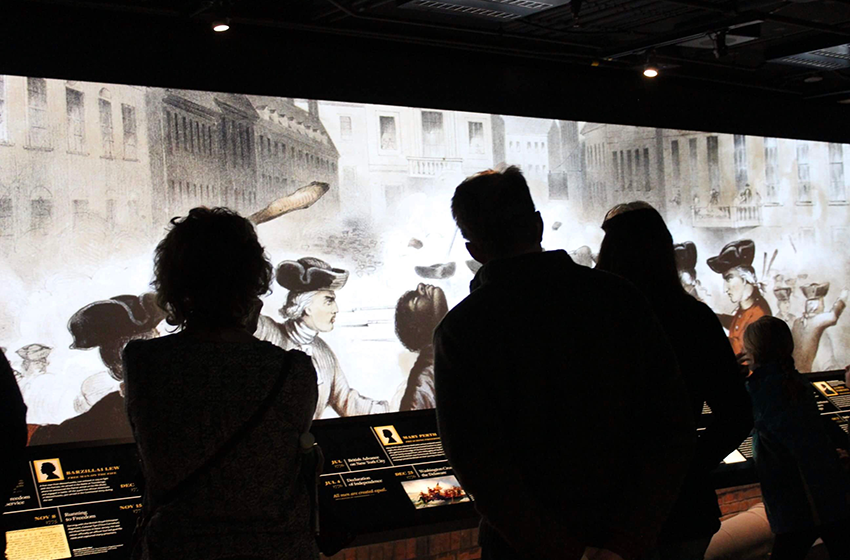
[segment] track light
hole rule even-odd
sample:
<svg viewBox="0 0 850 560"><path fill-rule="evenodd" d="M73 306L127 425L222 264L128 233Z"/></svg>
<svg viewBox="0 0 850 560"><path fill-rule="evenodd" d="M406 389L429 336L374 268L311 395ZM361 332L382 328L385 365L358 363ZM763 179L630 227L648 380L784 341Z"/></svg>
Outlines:
<svg viewBox="0 0 850 560"><path fill-rule="evenodd" d="M727 30L723 30L718 32L717 32L714 38L715 45L714 52L715 58L720 58L725 57L728 53L728 47L726 41L727 34Z"/></svg>
<svg viewBox="0 0 850 560"><path fill-rule="evenodd" d="M646 63L643 70L643 75L648 78L656 78L659 74L659 67L656 61L654 52L647 53Z"/></svg>
<svg viewBox="0 0 850 560"><path fill-rule="evenodd" d="M220 33L230 30L229 18L224 20L219 20L213 21L212 26L213 31Z"/></svg>

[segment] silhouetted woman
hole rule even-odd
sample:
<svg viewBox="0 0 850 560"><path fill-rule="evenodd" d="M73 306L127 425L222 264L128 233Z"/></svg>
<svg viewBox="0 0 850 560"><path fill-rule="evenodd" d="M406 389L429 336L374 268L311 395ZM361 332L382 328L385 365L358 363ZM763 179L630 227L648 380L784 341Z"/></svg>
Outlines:
<svg viewBox="0 0 850 560"><path fill-rule="evenodd" d="M772 530L776 536L770 560L805 559L816 538L822 538L831 558L850 558L850 477L841 465L835 445L822 422L810 385L796 369L793 357L794 343L789 326L779 318L765 316L748 326L743 337L744 350L752 373L747 379L747 386L752 399L755 422L754 455L767 516Z"/></svg>
<svg viewBox="0 0 850 560"><path fill-rule="evenodd" d="M618 205L609 211L602 226L606 234L599 252L597 268L627 278L646 296L670 340L691 398L691 412L697 426L705 403L712 409L714 421L699 434L696 451L680 495L659 538L659 545L649 558L677 560L702 559L712 536L720 527L720 512L709 474L748 434L752 426L750 403L734 356L722 327L711 309L685 292L678 276L672 237L659 213L645 201Z"/></svg>
<svg viewBox="0 0 850 560"><path fill-rule="evenodd" d="M301 460L299 436L309 430L317 399L317 381L311 360L302 352L289 352L252 336L261 306L259 296L267 294L273 270L250 222L225 208L194 208L186 217L173 219L170 231L156 249L154 282L159 306L168 312L167 322L180 328L178 333L151 340L130 342L124 351L126 408L141 457L146 486L143 525L138 534L133 557L148 559L305 559L318 557L310 525L310 505L306 486L300 482Z"/></svg>

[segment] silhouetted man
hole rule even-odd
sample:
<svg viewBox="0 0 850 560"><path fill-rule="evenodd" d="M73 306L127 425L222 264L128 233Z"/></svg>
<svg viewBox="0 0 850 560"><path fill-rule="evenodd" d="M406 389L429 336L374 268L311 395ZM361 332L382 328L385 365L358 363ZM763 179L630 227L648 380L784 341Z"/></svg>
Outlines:
<svg viewBox="0 0 850 560"><path fill-rule="evenodd" d="M471 294L449 312L435 332L437 416L445 453L464 489L473 496L482 518L479 540L483 559L536 558L578 560L585 552L590 559L634 559L651 547L675 499L691 457L695 430L688 407L688 399L668 341L645 299L630 284L614 276L575 264L564 251L542 252L543 222L531 199L525 179L516 167L500 172L488 171L466 180L455 190L451 209L472 257L484 264L471 283Z"/></svg>

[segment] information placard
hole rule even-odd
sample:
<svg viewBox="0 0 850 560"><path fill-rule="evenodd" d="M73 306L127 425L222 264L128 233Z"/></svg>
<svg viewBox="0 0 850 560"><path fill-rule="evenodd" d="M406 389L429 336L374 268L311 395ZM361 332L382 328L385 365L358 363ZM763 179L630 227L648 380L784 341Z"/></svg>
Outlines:
<svg viewBox="0 0 850 560"><path fill-rule="evenodd" d="M135 443L90 447L63 448L59 446L30 448L25 473L4 510L4 521L7 532L7 555L10 560L54 560L92 556L112 559L127 558L137 516L142 506L139 471Z"/></svg>
<svg viewBox="0 0 850 560"><path fill-rule="evenodd" d="M463 491L445 457L436 426L434 410L419 411L315 422L312 430L325 455L325 472L320 478L320 501L324 507L332 507L336 516L342 518L359 534L397 529L424 524L467 520L472 525L477 518L470 496Z"/></svg>

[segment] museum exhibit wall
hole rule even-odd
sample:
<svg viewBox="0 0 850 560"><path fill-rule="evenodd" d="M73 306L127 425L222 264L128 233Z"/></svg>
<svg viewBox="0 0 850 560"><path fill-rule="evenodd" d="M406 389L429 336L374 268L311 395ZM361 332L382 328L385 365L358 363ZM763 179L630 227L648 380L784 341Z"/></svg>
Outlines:
<svg viewBox="0 0 850 560"><path fill-rule="evenodd" d="M720 314L734 314L737 303L723 277L706 264L730 242L751 243L756 286L771 308L812 344L806 325L818 314L830 314L848 282L848 144L543 119L423 108L182 90L5 75L0 77L0 273L5 289L0 308L0 345L16 371L28 408L33 444L87 441L103 436L82 431L44 429L88 413L103 397L120 395L120 370L105 350L133 338L166 335L170 329L151 305L152 251L171 219L196 206L228 206L247 216L315 181L329 185L308 206L258 225L258 235L274 265L311 256L347 273L347 282L335 293L338 308L329 331L319 334L338 361L339 372L362 399L362 406L346 408L339 398L320 403L316 418L398 411L420 349L401 344L399 332L435 321L434 312L405 314L396 325L396 309L416 296L459 303L477 269L451 219L448 202L456 185L469 175L501 164L521 167L545 222L544 247L568 250L579 264L592 267L603 233L599 226L607 209L620 202L644 200L656 207L667 221L676 242L693 242L696 259L683 277L693 293ZM848 363L849 318L840 316L819 338L809 371L826 371ZM276 283L264 301L263 314L280 325L288 289Z"/></svg>

